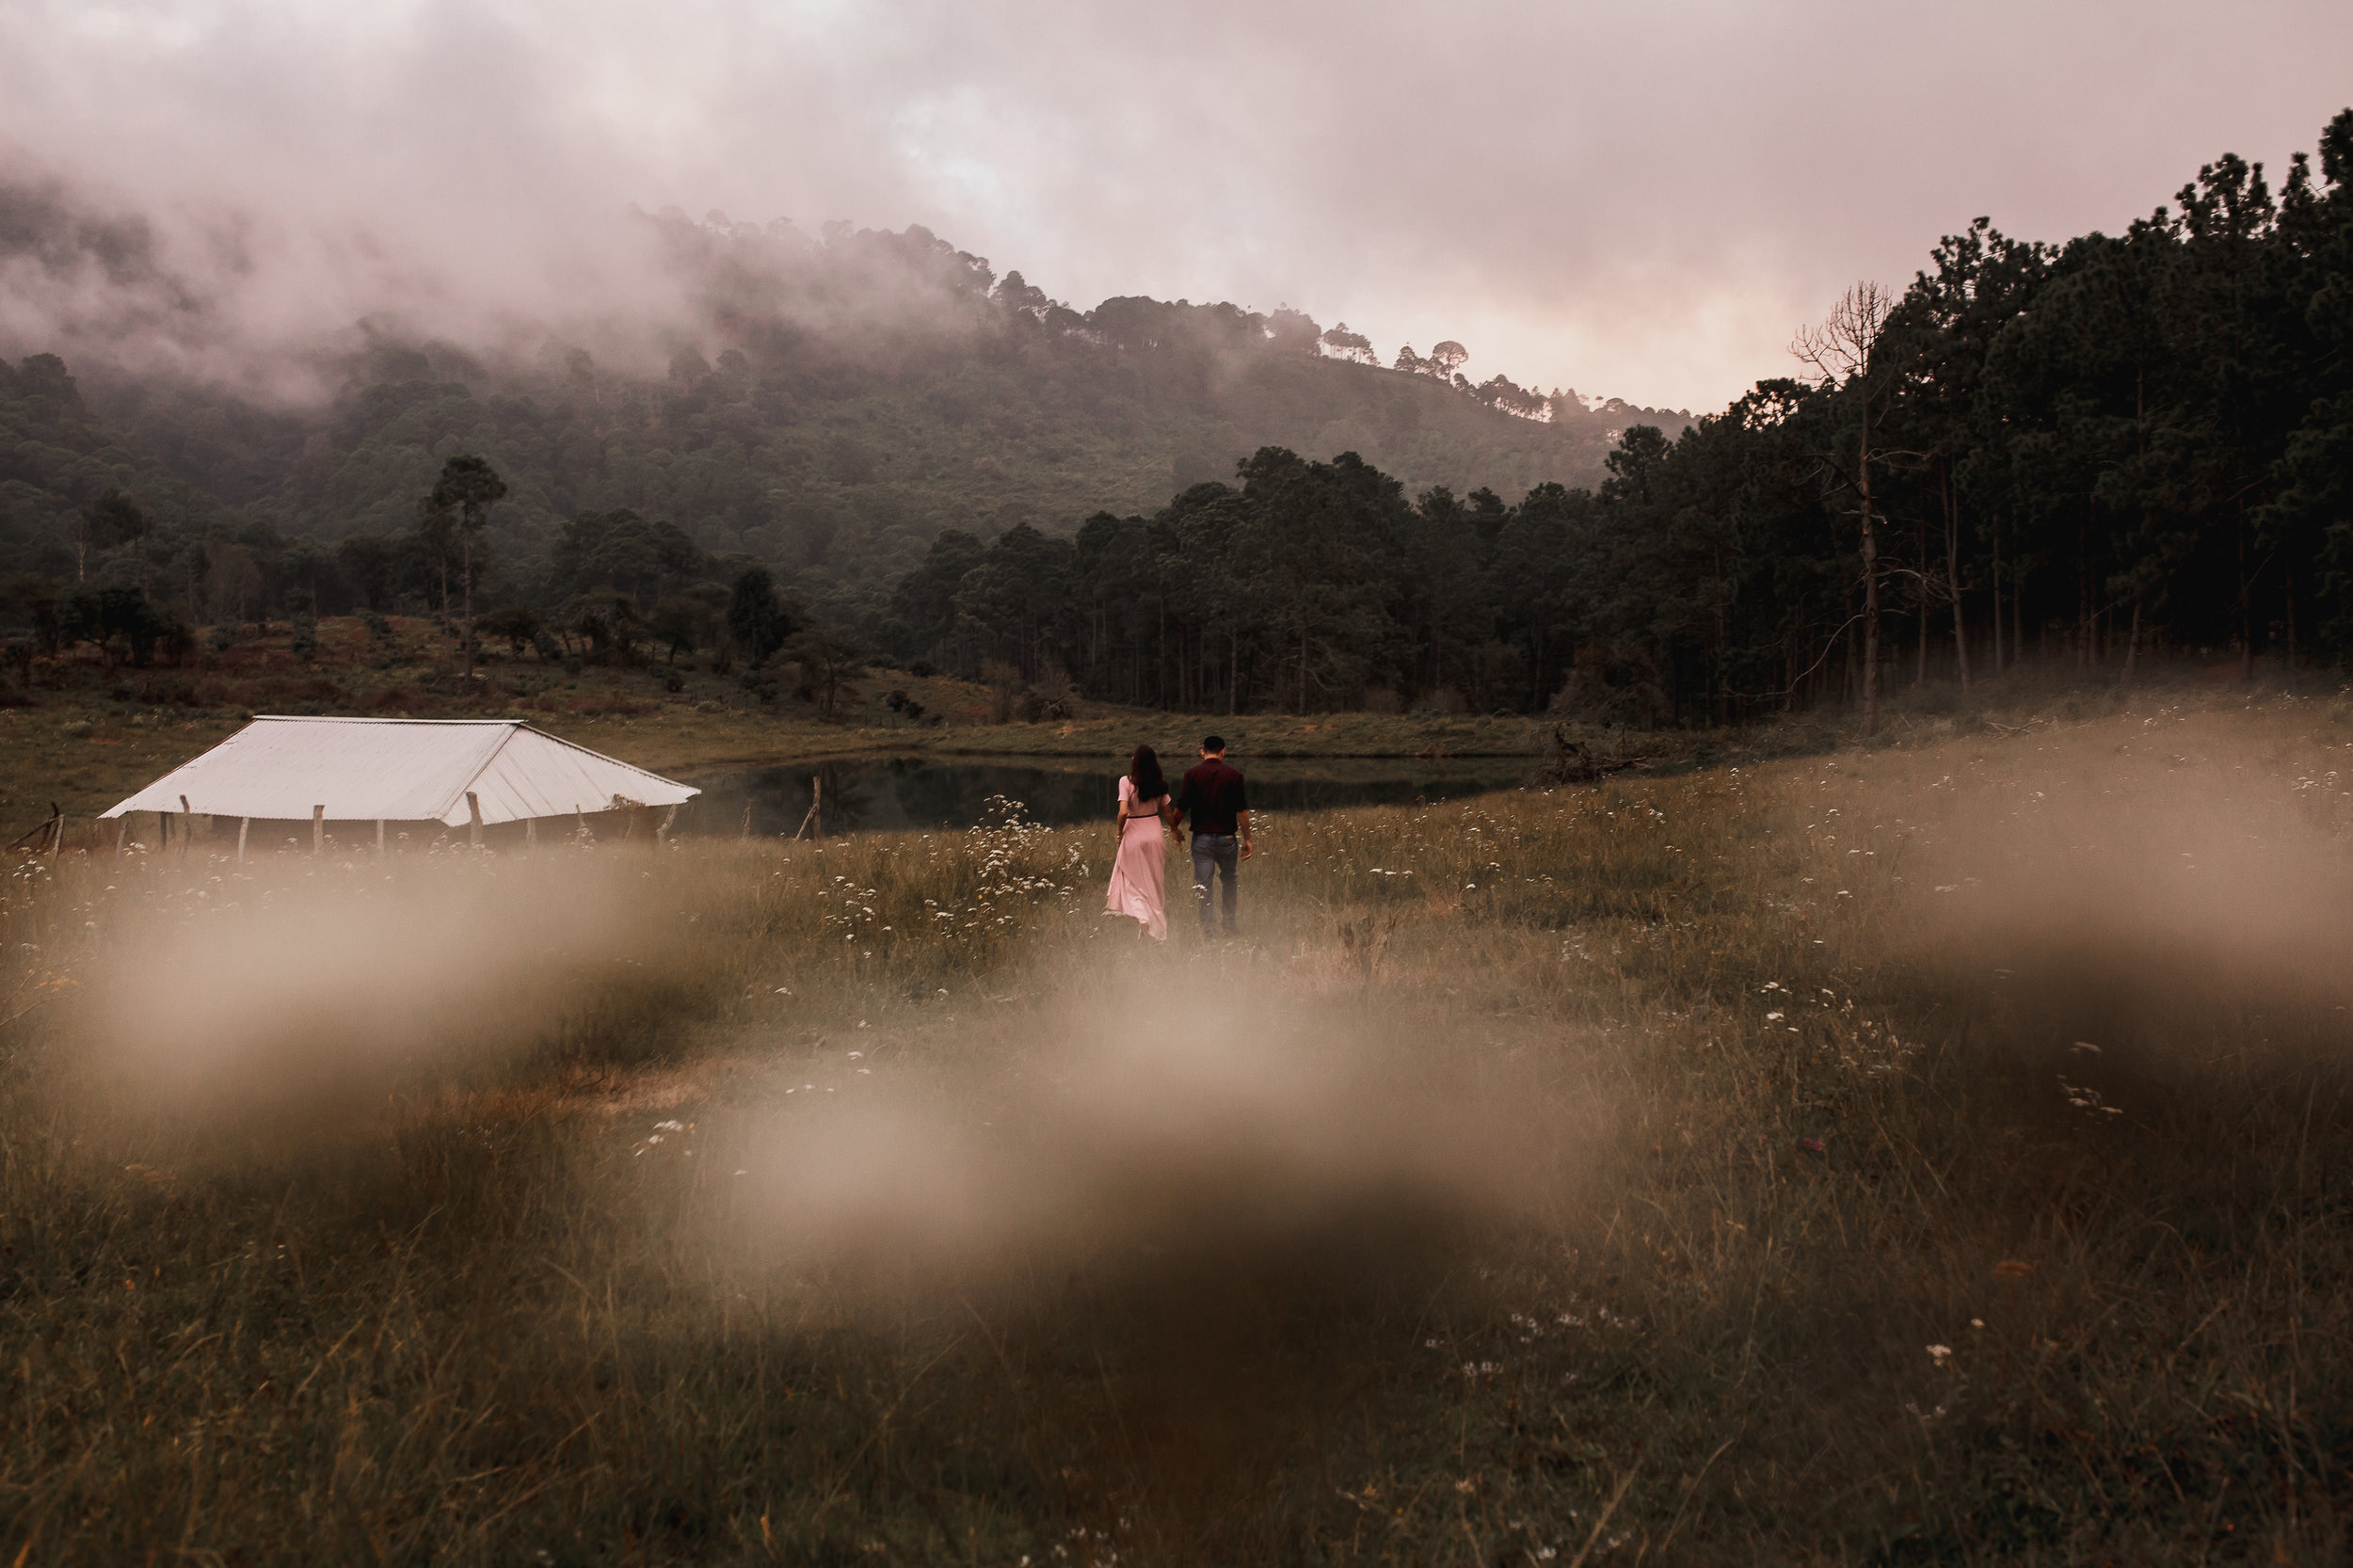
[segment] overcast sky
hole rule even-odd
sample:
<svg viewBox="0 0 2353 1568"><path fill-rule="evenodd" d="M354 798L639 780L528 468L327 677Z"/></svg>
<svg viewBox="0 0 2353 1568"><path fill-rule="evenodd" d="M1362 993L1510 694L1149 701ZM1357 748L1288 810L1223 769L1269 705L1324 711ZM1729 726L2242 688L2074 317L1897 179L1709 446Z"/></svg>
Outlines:
<svg viewBox="0 0 2353 1568"><path fill-rule="evenodd" d="M1369 334L1383 357L1451 336L1471 349L1470 372L1670 407L1718 408L1759 376L1785 373L1789 334L1859 276L1906 282L1937 237L1985 213L2010 233L2049 239L2128 223L2225 150L2284 168L2353 93L2353 5L2344 0L1981 0L1972 5L1812 0L1158 5L950 0L0 0L0 168L44 174L158 216L184 267L222 280L250 330L288 338L393 303L492 313L634 286L611 237L624 204L896 228L919 222L1082 309L1113 293L1294 307Z"/></svg>

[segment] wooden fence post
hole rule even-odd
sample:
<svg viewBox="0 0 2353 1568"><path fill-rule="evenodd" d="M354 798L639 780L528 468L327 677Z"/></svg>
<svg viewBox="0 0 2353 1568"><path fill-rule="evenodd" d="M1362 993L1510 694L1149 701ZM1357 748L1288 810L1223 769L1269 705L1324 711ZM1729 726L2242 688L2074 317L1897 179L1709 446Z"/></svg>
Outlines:
<svg viewBox="0 0 2353 1568"><path fill-rule="evenodd" d="M251 818L241 818L237 843L236 863L241 866L245 860L248 837Z"/></svg>
<svg viewBox="0 0 2353 1568"><path fill-rule="evenodd" d="M680 808L674 803L667 810L657 826L656 831L657 844L665 841Z"/></svg>
<svg viewBox="0 0 2353 1568"><path fill-rule="evenodd" d="M184 793L179 797L182 807L183 825L182 851L183 856L187 853L192 843L193 833L192 828L193 815L187 796Z"/></svg>
<svg viewBox="0 0 2353 1568"><path fill-rule="evenodd" d="M468 791L466 794L470 816L470 847L476 849L481 847L484 824L476 792Z"/></svg>
<svg viewBox="0 0 2353 1568"><path fill-rule="evenodd" d="M813 840L822 837L822 776L811 776L812 804L800 827L793 836L794 842L806 837Z"/></svg>
<svg viewBox="0 0 2353 1568"><path fill-rule="evenodd" d="M324 804L318 804L313 806L312 824L313 830L312 840L312 854L314 857L322 854L324 833L323 821L325 808Z"/></svg>

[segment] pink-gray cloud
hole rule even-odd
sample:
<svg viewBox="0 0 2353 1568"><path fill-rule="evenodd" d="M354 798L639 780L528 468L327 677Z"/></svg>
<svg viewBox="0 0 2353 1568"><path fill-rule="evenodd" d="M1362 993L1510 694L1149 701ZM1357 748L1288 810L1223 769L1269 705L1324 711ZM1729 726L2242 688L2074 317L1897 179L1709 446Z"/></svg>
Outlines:
<svg viewBox="0 0 2353 1568"><path fill-rule="evenodd" d="M950 5L938 0L672 0L671 4L285 0L21 0L0 11L0 170L52 182L100 210L148 214L159 250L201 308L142 301L131 328L168 336L192 369L296 347L373 311L399 311L457 335L667 308L663 280L617 215L627 204L894 227L917 221L1082 307L1113 293L1293 305L1371 334L1383 354L1452 336L1471 346L1473 373L1699 408L1785 368L1789 332L1859 275L1903 282L1937 237L1985 213L2009 232L2047 239L2129 222L2226 149L2282 168L2348 98L2353 11L2337 0L2257 0L2224 10L2179 0L2120 6L1996 0L1968 8L1789 0L1627 4ZM40 276L0 271L0 332L16 339L115 306L104 278Z"/></svg>

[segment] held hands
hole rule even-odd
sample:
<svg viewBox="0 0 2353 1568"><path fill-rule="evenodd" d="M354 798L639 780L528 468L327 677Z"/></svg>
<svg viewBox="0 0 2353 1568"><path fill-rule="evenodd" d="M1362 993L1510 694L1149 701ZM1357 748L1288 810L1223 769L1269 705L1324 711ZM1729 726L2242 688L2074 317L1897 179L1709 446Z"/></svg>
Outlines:
<svg viewBox="0 0 2353 1568"><path fill-rule="evenodd" d="M1252 856L1253 851L1251 840L1246 837L1242 840L1240 852L1240 858L1245 860Z"/></svg>

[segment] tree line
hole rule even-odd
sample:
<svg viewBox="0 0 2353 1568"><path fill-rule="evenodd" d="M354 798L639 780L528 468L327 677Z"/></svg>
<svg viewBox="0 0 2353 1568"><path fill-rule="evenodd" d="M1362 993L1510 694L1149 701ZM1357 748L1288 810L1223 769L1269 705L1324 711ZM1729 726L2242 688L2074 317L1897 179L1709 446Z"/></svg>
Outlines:
<svg viewBox="0 0 2353 1568"><path fill-rule="evenodd" d="M545 499L481 449L440 456L405 494L409 524L327 541L253 521L232 531L171 483L96 487L128 460L49 356L0 369L0 409L26 435L0 495L88 493L45 540L24 533L20 559L43 565L0 584L14 655L87 639L138 662L256 616L426 612L551 659L674 659L697 650L757 673L796 638L822 637L804 664L840 673L863 651L1043 692L1207 712L1420 706L1525 712L1556 707L1633 724L1732 723L1817 702L1855 703L1873 720L1885 682L1970 684L2026 660L2130 676L2154 651L2296 664L2344 659L2353 625L2353 109L2272 190L2260 166L2226 155L2124 232L2048 245L2011 239L1983 218L1944 240L1903 291L1860 283L1793 344L1793 369L1674 435L1641 422L1620 431L1597 485L1536 484L1510 502L1492 488L1408 488L1353 451L1319 462L1270 444L1148 514L1097 513L1064 537L1018 516L937 530L896 582L866 600L794 600L764 553L710 547L680 523L628 506L591 507L520 534L501 520ZM1370 351L1343 328L1149 300L1112 300L1083 316L952 257L1001 318L1140 356L1225 337L1335 360ZM1464 382L1458 344L1395 367L1474 404L1513 393Z"/></svg>
<svg viewBox="0 0 2353 1568"><path fill-rule="evenodd" d="M991 539L949 529L895 588L878 641L974 677L989 669L1108 699L1216 712L1424 704L1523 712L1558 706L1635 723L1730 723L1820 702L1854 703L1873 724L1886 681L1971 683L2027 660L2129 678L2155 651L2296 665L2343 659L2353 645L2353 109L2323 132L2317 167L2299 153L2276 194L2259 165L2225 155L2125 232L2051 245L2011 239L1983 218L1944 240L1903 291L1860 283L1792 344L1797 365L1671 439L1650 424L1624 430L1597 487L1535 486L1517 500L1434 488L1417 495L1353 453L1321 463L1272 446L1239 463L1233 481L1193 485L1151 516L1097 514L1065 540L1024 525Z"/></svg>
<svg viewBox="0 0 2353 1568"><path fill-rule="evenodd" d="M438 600L440 566L411 546L414 502L454 453L484 456L511 487L485 538L495 553L482 594L547 610L568 590L558 553L575 519L626 513L676 530L710 557L755 560L786 578L816 615L845 623L871 617L943 527L991 535L1022 520L1065 535L1093 508L1144 508L1264 444L1361 452L1417 484L1509 488L1594 475L1614 432L1636 417L1675 426L1680 416L1467 378L1459 343L1377 365L1367 339L1296 312L1123 296L1075 310L919 228L893 234L830 225L821 236L667 214L642 217L696 315L667 366L610 360L557 341L526 357L360 332L350 354L326 363L341 389L319 401L256 407L227 388L181 385L91 360L72 369L49 353L0 364L0 573L120 585L129 568L118 547L70 545L81 508L112 488L152 518L153 550L178 569L168 599L200 626L242 604L245 618L286 613L288 592L306 594L325 612Z"/></svg>
<svg viewBox="0 0 2353 1568"><path fill-rule="evenodd" d="M378 636L391 633L383 610L416 608L433 616L455 637L458 681L470 687L486 638L550 664L637 665L705 651L717 674L742 673L742 683L768 702L779 696L789 666L796 694L832 718L863 663L858 641L840 628L812 624L762 564L705 555L672 523L648 521L629 511L581 515L566 526L537 603L515 599L477 615L476 593L496 560L488 536L491 512L510 489L493 465L475 453L448 457L430 489L415 500L415 528L395 536L360 536L342 541L333 554L357 611ZM27 573L0 584L0 606L22 617L27 631L0 644L27 680L33 661L88 643L110 668L118 657L143 667L161 656L179 662L198 647L201 609L195 596L230 552L249 565L247 544L184 536L167 540L160 565L188 568L186 613L169 591L156 595L146 547L157 530L133 499L111 488L73 515L66 536L81 549L133 549L137 568L118 581L65 583ZM280 586L295 653L314 655L321 599L314 586ZM237 619L216 623L210 648L222 652L237 639L245 605ZM894 692L892 707L910 718L921 718L923 708ZM267 552L283 572L291 552Z"/></svg>

